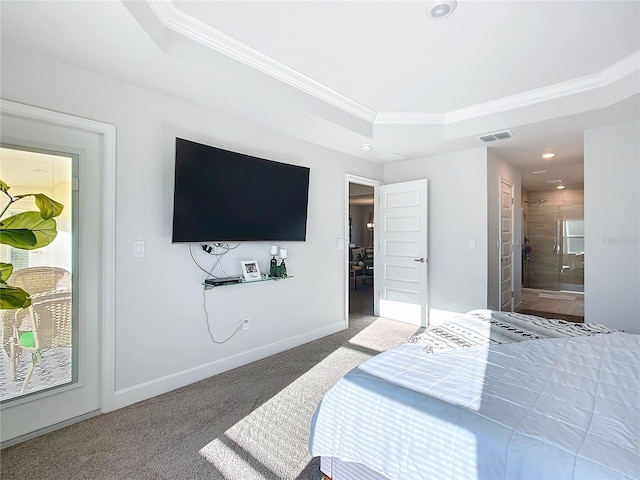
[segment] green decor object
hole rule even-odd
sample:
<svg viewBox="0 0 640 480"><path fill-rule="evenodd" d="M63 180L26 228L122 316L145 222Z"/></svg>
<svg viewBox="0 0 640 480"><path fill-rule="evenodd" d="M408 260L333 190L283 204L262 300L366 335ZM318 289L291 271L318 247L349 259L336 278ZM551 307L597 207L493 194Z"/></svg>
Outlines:
<svg viewBox="0 0 640 480"><path fill-rule="evenodd" d="M287 277L286 266L281 264L282 265L276 265L273 269L273 273L270 273L270 276L276 278L285 278Z"/></svg>
<svg viewBox="0 0 640 480"><path fill-rule="evenodd" d="M15 248L26 250L33 250L49 245L57 235L57 223L55 218L62 213L64 206L41 193L16 195L12 196L9 192L10 188L4 181L0 180L0 191L8 198L8 202L0 213L0 243ZM13 264L0 262L0 309L10 309L25 308L31 305L30 295L22 289L8 284L7 282L13 272ZM27 211L4 218L11 205L26 197L33 197L38 211Z"/></svg>
<svg viewBox="0 0 640 480"><path fill-rule="evenodd" d="M40 364L42 361L42 356L40 351L36 349L34 333L32 331L28 331L21 334L19 338L19 343L21 347L31 349L35 349L32 352L32 362L34 366Z"/></svg>
<svg viewBox="0 0 640 480"><path fill-rule="evenodd" d="M34 335L32 331L29 331L22 333L19 338L19 342L22 347L25 348L35 348L35 340Z"/></svg>
<svg viewBox="0 0 640 480"><path fill-rule="evenodd" d="M278 276L281 278L286 278L287 276L287 271L286 267L285 260L288 256L288 252L287 249L281 248L279 254L281 261L280 265L276 268L278 268Z"/></svg>

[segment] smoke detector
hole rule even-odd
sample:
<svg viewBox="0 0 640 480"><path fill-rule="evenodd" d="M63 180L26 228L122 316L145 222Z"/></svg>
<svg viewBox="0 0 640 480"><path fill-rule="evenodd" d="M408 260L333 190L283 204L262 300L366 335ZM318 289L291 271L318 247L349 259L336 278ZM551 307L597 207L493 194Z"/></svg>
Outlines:
<svg viewBox="0 0 640 480"><path fill-rule="evenodd" d="M483 135L478 137L481 141L486 142L490 142L498 140L503 140L508 139L513 137L513 133L509 130L505 130L507 131L496 132L488 134Z"/></svg>

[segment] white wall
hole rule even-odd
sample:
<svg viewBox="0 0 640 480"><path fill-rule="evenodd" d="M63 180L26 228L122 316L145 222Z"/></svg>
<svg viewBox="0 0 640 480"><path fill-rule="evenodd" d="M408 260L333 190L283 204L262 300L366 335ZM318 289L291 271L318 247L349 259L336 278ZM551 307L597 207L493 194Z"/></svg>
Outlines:
<svg viewBox="0 0 640 480"><path fill-rule="evenodd" d="M634 122L586 130L584 137L585 221L585 321L601 323L633 333L640 333L640 122Z"/></svg>
<svg viewBox="0 0 640 480"><path fill-rule="evenodd" d="M430 321L436 323L447 316L446 312L462 313L475 308L487 308L487 151L485 147L475 149L386 164L384 170L384 180L386 184L425 178L429 181L428 217L429 227L429 297ZM475 250L469 250L469 240L476 240Z"/></svg>
<svg viewBox="0 0 640 480"><path fill-rule="evenodd" d="M522 243L521 232L522 227L521 200L521 171L508 163L489 148L487 156L488 160L488 293L488 308L500 311L500 303L499 299L500 291L499 277L500 261L499 249L496 247L500 232L500 177L514 185L514 203L513 207L514 223L513 271L514 283L514 307L521 303L522 267L521 247Z"/></svg>
<svg viewBox="0 0 640 480"><path fill-rule="evenodd" d="M344 238L344 173L381 179L382 166L343 155L289 137L229 115L65 65L54 60L16 48L2 48L2 98L115 124L117 128L116 226L116 257L115 380L114 403L118 408L345 328L344 251L336 249L336 238ZM171 232L174 140L176 136L257 156L311 167L307 242L279 243L289 251L288 268L292 280L220 288L204 293L201 282L206 275L192 263L186 244L170 244ZM256 259L265 271L269 260L269 243L245 243L225 257L223 264L228 275L240 274L240 259ZM241 332L225 345L214 345L208 337L202 300L206 300L212 332L220 340L230 335L244 316L251 318L251 330ZM146 257L132 258L132 241L146 241ZM196 248L197 256L206 268L213 266L214 259Z"/></svg>

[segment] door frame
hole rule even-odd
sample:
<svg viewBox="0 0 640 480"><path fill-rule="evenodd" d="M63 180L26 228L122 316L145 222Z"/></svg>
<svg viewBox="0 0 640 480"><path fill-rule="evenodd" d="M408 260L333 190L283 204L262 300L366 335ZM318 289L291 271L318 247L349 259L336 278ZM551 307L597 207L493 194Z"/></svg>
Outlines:
<svg viewBox="0 0 640 480"><path fill-rule="evenodd" d="M99 383L101 404L99 411L104 413L115 409L115 239L115 192L116 170L116 129L114 125L3 99L0 99L0 108L3 114L32 121L37 121L71 129L82 130L100 136L102 140L101 152L102 160L101 170L102 184L101 206L102 214L102 248L100 262L103 283L99 290L100 302L98 309L102 322L98 327L102 350L98 356L100 367L101 379ZM9 442L16 443L79 421L84 418L73 418L26 435L7 441L7 447Z"/></svg>
<svg viewBox="0 0 640 480"><path fill-rule="evenodd" d="M515 307L515 285L514 264L515 242L515 215L514 211L515 205L515 186L511 181L502 176L499 176L498 189L499 187L498 202L498 213L499 217L498 228L498 304L498 310L502 311L502 222L502 188L503 184L507 185L510 189L511 211L510 219L511 225L510 229L511 233L511 242L509 257L511 277L510 284L510 311L513 312Z"/></svg>
<svg viewBox="0 0 640 480"><path fill-rule="evenodd" d="M345 193L343 223L343 236L342 243L344 247L343 258L344 316L345 328L349 328L349 245L348 241L349 237L349 184L351 183L373 187L380 186L383 182L376 180L347 173L345 176ZM374 269L373 279L374 287L374 298L376 294L377 277L379 273L378 269ZM374 200L374 225L378 225L378 210ZM376 230L374 227L373 234L373 245L376 252L377 250L377 239ZM374 315L378 317L379 309L378 302L374 302Z"/></svg>

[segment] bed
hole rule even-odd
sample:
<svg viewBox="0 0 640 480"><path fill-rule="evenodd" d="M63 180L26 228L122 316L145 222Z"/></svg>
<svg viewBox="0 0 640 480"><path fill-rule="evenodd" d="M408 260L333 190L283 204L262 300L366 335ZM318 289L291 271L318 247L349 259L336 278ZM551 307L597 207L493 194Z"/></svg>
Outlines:
<svg viewBox="0 0 640 480"><path fill-rule="evenodd" d="M511 479L534 478L557 479L640 479L640 336L613 330L598 324L578 324L529 316L482 310L471 312L370 359L348 373L329 390L319 405L312 420L309 449L312 455L321 457L321 469L325 477L333 480L444 479Z"/></svg>

